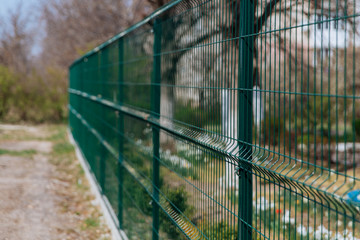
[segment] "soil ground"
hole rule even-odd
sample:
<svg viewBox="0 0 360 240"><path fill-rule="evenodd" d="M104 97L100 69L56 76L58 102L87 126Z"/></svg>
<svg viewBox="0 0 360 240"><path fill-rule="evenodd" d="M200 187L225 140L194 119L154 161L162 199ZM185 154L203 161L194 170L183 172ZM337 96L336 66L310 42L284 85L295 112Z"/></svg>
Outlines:
<svg viewBox="0 0 360 240"><path fill-rule="evenodd" d="M94 205L94 197L91 193L85 176L75 156L74 149L67 140L66 127L62 125L52 126L26 126L0 125L0 240L53 240L110 239L110 233L99 211L99 207Z"/></svg>

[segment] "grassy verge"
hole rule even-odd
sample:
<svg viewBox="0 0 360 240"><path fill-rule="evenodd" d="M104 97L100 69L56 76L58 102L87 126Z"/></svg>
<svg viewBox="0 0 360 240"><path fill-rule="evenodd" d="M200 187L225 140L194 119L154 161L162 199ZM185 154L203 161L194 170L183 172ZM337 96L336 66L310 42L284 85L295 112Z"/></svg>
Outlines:
<svg viewBox="0 0 360 240"><path fill-rule="evenodd" d="M34 150L12 151L14 150L12 150L0 149L0 155L7 155L14 156L27 157L31 157L38 152Z"/></svg>
<svg viewBox="0 0 360 240"><path fill-rule="evenodd" d="M5 149L0 147L0 156L10 156L21 157L36 160L36 156L42 156L46 157L52 166L51 178L48 180L56 186L52 190L56 198L55 202L58 207L55 211L59 218L61 229L58 229L58 239L75 240L106 240L111 239L110 231L104 224L101 213L98 207L93 205L94 196L90 193L90 188L83 170L76 157L74 147L68 142L67 129L66 125L41 125L33 127L21 126L8 128L4 126L0 128L0 142L15 144L27 141L35 141L51 143L52 147L50 152L37 151L33 149L19 150L13 150Z"/></svg>
<svg viewBox="0 0 360 240"><path fill-rule="evenodd" d="M51 153L50 161L57 169L57 174L56 178L60 181L64 182L63 187L60 191L60 194L64 196L66 200L60 202L61 211L65 213L71 213L75 215L77 220L77 227L76 232L81 234L81 239L87 239L91 240L100 239L111 239L108 228L103 225L102 216L98 208L92 204L94 197L90 192L90 188L83 170L76 158L74 147L69 142L65 125L57 125L48 127L52 133L51 135L46 137L45 139L53 143L53 149Z"/></svg>

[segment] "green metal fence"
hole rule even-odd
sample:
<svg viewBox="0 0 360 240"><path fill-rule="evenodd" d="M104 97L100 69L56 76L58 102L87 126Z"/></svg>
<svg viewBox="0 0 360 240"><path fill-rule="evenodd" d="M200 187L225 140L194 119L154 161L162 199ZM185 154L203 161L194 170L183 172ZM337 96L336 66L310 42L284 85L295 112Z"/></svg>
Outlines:
<svg viewBox="0 0 360 240"><path fill-rule="evenodd" d="M70 129L98 183L101 192L115 212L119 229L124 231L129 239L360 239L359 191L360 185L360 1L354 0L175 0L156 11L147 18L101 45L74 62L70 68L69 107Z"/></svg>

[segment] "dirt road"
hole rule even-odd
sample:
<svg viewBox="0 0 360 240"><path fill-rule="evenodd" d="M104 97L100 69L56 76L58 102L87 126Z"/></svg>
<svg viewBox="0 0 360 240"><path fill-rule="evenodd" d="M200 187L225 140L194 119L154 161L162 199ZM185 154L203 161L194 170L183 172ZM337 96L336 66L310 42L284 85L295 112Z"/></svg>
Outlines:
<svg viewBox="0 0 360 240"><path fill-rule="evenodd" d="M67 143L65 126L48 126L32 127L0 125L0 240L13 240L92 239L110 239L109 231L103 222L97 206L92 205L93 197L90 192L86 180L76 159L71 146Z"/></svg>

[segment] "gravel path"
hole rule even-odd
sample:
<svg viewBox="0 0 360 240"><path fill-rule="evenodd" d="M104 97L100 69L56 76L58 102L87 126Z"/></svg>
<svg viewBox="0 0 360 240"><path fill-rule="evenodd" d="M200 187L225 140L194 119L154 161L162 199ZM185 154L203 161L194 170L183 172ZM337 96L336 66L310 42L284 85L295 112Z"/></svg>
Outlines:
<svg viewBox="0 0 360 240"><path fill-rule="evenodd" d="M0 149L3 153L0 156L0 240L21 240L91 239L85 237L88 234L83 234L80 225L85 217L79 216L80 210L72 211L62 211L61 206L67 205L71 206L71 203L67 204L65 201L75 201L74 197L64 195L71 184L58 178L57 167L50 162L51 153L53 146L53 142L49 141L36 140L22 141L15 138L7 139L3 136L13 136L8 132L17 131L19 135L26 132L33 138L39 137L40 138L45 135L41 128L19 126L17 129L16 126L0 125ZM97 237L92 239L109 239ZM25 151L32 151L32 155ZM83 209L89 209L86 205ZM79 202L83 202L80 198Z"/></svg>
<svg viewBox="0 0 360 240"><path fill-rule="evenodd" d="M44 239L57 239L52 237L57 235L57 230L63 219L56 214L55 201L56 197L50 188L51 184L51 176L52 166L49 165L46 158L40 155L36 155L35 159L31 159L23 157L7 156L0 156L1 169L0 174L0 239L8 240L17 239L21 240Z"/></svg>

